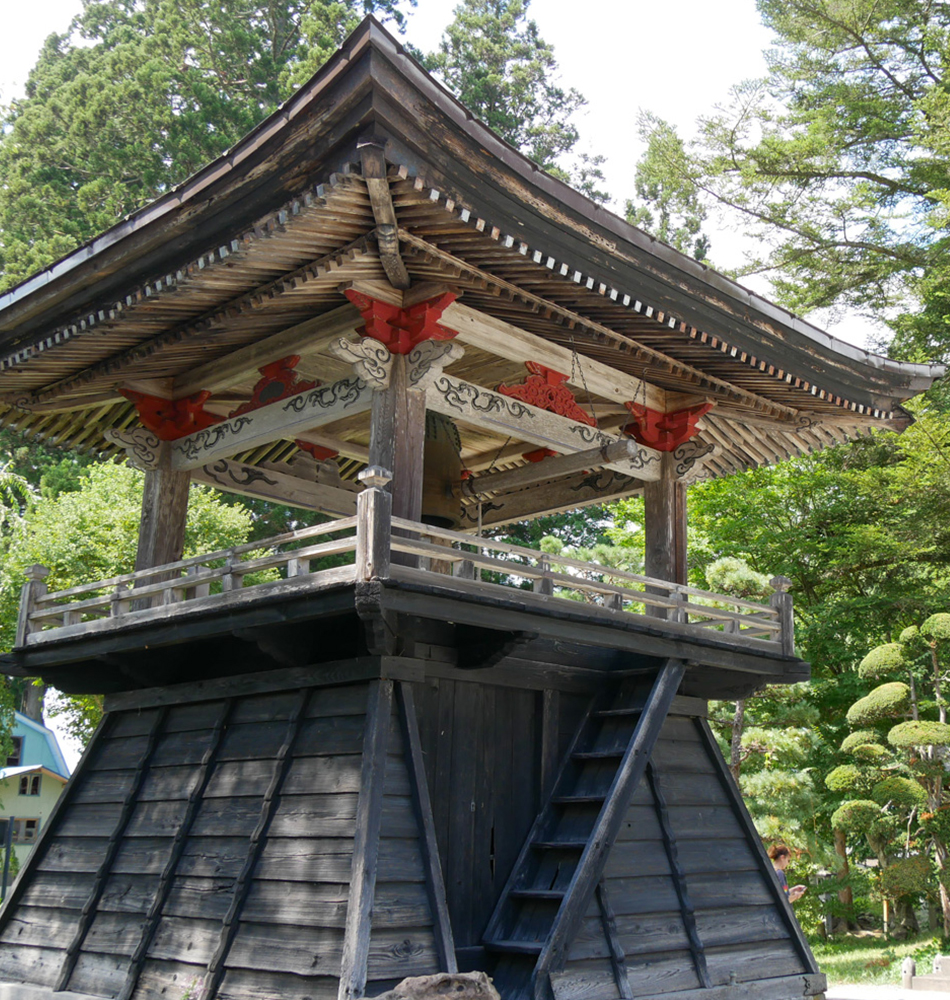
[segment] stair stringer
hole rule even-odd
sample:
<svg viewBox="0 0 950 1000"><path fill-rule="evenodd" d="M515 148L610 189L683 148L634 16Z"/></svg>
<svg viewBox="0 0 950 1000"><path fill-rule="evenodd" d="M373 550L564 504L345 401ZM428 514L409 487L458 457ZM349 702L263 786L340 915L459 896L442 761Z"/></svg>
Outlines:
<svg viewBox="0 0 950 1000"><path fill-rule="evenodd" d="M627 996L714 1000L737 984L752 984L771 1000L791 1000L821 993L825 985L784 897L780 893L761 843L704 719L671 714L666 721L651 758L651 782L643 782L632 797L618 837L604 867L603 882L615 913L612 940L594 901L588 908L562 971L551 976L555 1000L616 1000ZM673 852L664 843L665 835L673 838ZM618 950L624 975L618 975Z"/></svg>

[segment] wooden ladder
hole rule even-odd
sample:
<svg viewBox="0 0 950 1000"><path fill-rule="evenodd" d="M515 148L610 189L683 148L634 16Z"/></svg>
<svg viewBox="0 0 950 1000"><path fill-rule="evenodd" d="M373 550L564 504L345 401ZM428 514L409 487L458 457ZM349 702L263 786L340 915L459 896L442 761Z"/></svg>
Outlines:
<svg viewBox="0 0 950 1000"><path fill-rule="evenodd" d="M551 996L549 975L563 967L572 940L592 900L609 854L669 711L686 666L681 660L670 659L662 665L645 700L642 679L627 678L610 694L594 702L579 725L549 799L534 823L484 935L485 948L498 958L493 976L500 993L510 1000L546 1000Z"/></svg>

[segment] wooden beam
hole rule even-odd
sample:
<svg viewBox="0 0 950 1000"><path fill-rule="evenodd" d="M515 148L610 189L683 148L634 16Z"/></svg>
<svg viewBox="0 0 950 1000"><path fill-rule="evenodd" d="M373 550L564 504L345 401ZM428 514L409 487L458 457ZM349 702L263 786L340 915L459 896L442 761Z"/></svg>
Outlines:
<svg viewBox="0 0 950 1000"><path fill-rule="evenodd" d="M426 407L448 417L563 453L572 453L613 445L617 439L587 425L453 377L443 374L427 389ZM637 477L645 480L659 478L661 453L641 446L637 461ZM631 471L629 462L610 463L606 467L629 475Z"/></svg>
<svg viewBox="0 0 950 1000"><path fill-rule="evenodd" d="M329 435L322 434L316 431L309 430L293 434L295 435L287 440L300 440L338 452L340 456L369 464L369 447Z"/></svg>
<svg viewBox="0 0 950 1000"><path fill-rule="evenodd" d="M511 470L488 474L465 480L456 492L460 496L475 497L491 493L515 490L538 483L561 478L573 473L609 466L617 472L623 464L629 466L627 473L636 479L639 472L638 463L652 460L652 454L631 439L620 439L609 445L562 456L549 458Z"/></svg>
<svg viewBox="0 0 950 1000"><path fill-rule="evenodd" d="M339 517L353 516L356 512L356 493L351 491L302 479L290 474L240 463L232 460L223 459L196 470L192 475L193 480L221 490L271 502L325 513Z"/></svg>
<svg viewBox="0 0 950 1000"><path fill-rule="evenodd" d="M319 353L330 343L355 331L362 323L358 310L348 303L333 311L305 321L262 340L246 346L227 355L210 361L176 377L172 383L172 398L181 398L202 390L214 392L256 375L258 369L269 362L294 354L305 356Z"/></svg>
<svg viewBox="0 0 950 1000"><path fill-rule="evenodd" d="M521 363L532 360L568 375L568 381L576 388L621 404L631 400L643 401L651 408L666 412L666 391L612 367L561 346L456 301L443 312L442 324L458 332L458 340L503 358Z"/></svg>
<svg viewBox="0 0 950 1000"><path fill-rule="evenodd" d="M370 682L362 754L359 797L357 809L350 888L343 943L338 996L339 1000L353 1000L364 996L367 978L372 910L378 864L379 844L388 742L392 722L393 680L383 679Z"/></svg>
<svg viewBox="0 0 950 1000"><path fill-rule="evenodd" d="M581 473L558 481L493 496L482 503L482 527L487 528L575 509L593 504L605 503L632 495L645 487L643 482L609 470L589 474ZM463 531L476 531L478 527L478 503L472 503L463 508Z"/></svg>
<svg viewBox="0 0 950 1000"><path fill-rule="evenodd" d="M292 438L302 432L368 410L372 404L372 390L358 378L351 377L326 386L318 387L212 426L171 443L172 468L181 471L199 468L217 460L278 439Z"/></svg>
<svg viewBox="0 0 950 1000"><path fill-rule="evenodd" d="M406 289L410 287L411 280L400 253L397 219L389 185L384 149L385 140L370 139L360 139L357 143L361 158L361 168L377 227L376 233L380 259L388 279L395 288Z"/></svg>

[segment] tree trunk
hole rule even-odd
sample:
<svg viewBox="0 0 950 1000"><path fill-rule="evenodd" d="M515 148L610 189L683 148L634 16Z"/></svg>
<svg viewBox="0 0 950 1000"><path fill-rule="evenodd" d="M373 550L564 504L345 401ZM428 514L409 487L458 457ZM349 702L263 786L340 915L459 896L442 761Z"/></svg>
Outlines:
<svg viewBox="0 0 950 1000"><path fill-rule="evenodd" d="M744 727L745 699L741 699L736 702L736 709L733 720L730 747L730 769L736 781L739 781L741 762L741 744Z"/></svg>
<svg viewBox="0 0 950 1000"><path fill-rule="evenodd" d="M20 710L22 714L44 725L44 703L47 685L40 683L34 683L27 678L21 701Z"/></svg>
<svg viewBox="0 0 950 1000"><path fill-rule="evenodd" d="M837 829L833 830L835 852L842 861L837 874L839 878L846 879L850 874L846 845L846 836L844 830ZM838 891L839 902L845 909L846 917L849 923L853 920L853 892L850 886L846 886Z"/></svg>

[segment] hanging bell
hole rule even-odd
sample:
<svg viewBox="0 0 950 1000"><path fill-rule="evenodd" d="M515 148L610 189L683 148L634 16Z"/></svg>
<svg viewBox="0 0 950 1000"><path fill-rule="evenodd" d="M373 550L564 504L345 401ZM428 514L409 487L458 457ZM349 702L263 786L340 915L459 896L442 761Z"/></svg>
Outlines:
<svg viewBox="0 0 950 1000"><path fill-rule="evenodd" d="M461 443L458 429L452 420L438 413L426 411L425 427L423 490L421 519L423 523L447 529L458 529L462 524L460 499L453 492L461 478Z"/></svg>

